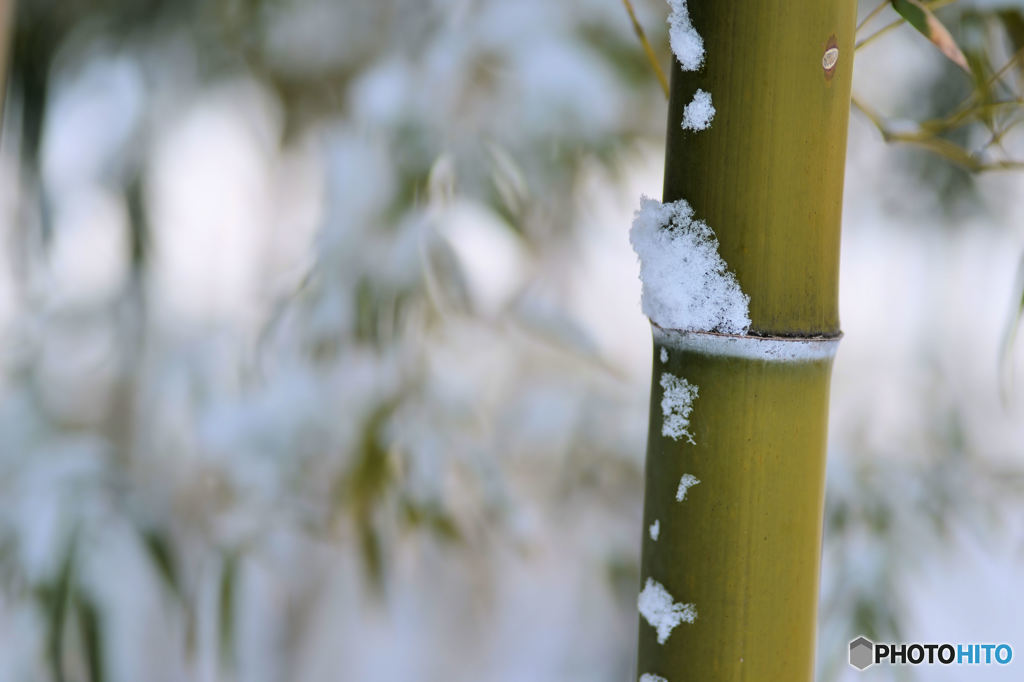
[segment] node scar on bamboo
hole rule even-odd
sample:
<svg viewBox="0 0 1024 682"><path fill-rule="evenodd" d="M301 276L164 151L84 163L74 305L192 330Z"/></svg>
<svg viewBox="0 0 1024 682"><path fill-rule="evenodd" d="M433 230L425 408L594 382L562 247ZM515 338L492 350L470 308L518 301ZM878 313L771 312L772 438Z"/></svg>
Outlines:
<svg viewBox="0 0 1024 682"><path fill-rule="evenodd" d="M825 46L825 50L822 57L822 67L824 71L825 80L828 81L833 77L839 58L840 53L835 35L831 35L828 39Z"/></svg>

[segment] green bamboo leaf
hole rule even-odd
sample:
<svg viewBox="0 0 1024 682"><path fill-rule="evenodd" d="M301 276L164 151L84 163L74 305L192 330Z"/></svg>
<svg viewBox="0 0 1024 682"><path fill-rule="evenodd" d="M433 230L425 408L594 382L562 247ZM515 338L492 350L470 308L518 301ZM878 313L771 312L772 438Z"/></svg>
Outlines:
<svg viewBox="0 0 1024 682"><path fill-rule="evenodd" d="M333 494L339 510L347 510L351 515L358 537L363 560L370 579L379 586L383 569L383 552L380 538L374 522L374 511L395 484L395 473L388 450L388 445L382 432L387 422L397 407L397 400L388 400L376 407L366 419L356 461L351 468L335 482Z"/></svg>
<svg viewBox="0 0 1024 682"><path fill-rule="evenodd" d="M966 71L971 73L965 56L949 32L928 8L918 0L891 0L892 7L911 25L938 47L945 56Z"/></svg>
<svg viewBox="0 0 1024 682"><path fill-rule="evenodd" d="M142 530L141 534L144 546L158 573L172 593L181 600L183 597L178 580L172 545L167 535L160 531L154 530Z"/></svg>
<svg viewBox="0 0 1024 682"><path fill-rule="evenodd" d="M1005 32L1013 47L1014 53L1018 52L1024 48L1024 11L1018 10L1002 10L997 15L1002 24Z"/></svg>
<svg viewBox="0 0 1024 682"><path fill-rule="evenodd" d="M63 661L64 645L64 629L68 604L72 597L76 541L74 536L69 543L58 575L54 584L42 593L42 598L49 611L47 626L47 646L50 666L54 682L65 682Z"/></svg>
<svg viewBox="0 0 1024 682"><path fill-rule="evenodd" d="M425 529L433 532L437 538L448 542L459 543L463 542L463 535L455 519L438 503L418 503L411 500L406 500L402 503L403 519L410 528Z"/></svg>
<svg viewBox="0 0 1024 682"><path fill-rule="evenodd" d="M426 264L427 268L425 273L428 283L436 285L437 294L443 297L443 304L449 307L452 311L467 312L472 309L472 299L469 285L462 267L449 242L444 237L434 241L428 248L426 255Z"/></svg>
<svg viewBox="0 0 1024 682"><path fill-rule="evenodd" d="M83 652L85 656L91 682L104 682L105 678L104 673L105 668L103 653L103 633L102 622L99 609L91 599L80 592L75 592L75 608L83 643Z"/></svg>
<svg viewBox="0 0 1024 682"><path fill-rule="evenodd" d="M235 623L236 583L238 571L238 555L232 552L225 558L220 581L218 605L219 637L221 660L222 664L226 670L233 670L235 666Z"/></svg>
<svg viewBox="0 0 1024 682"><path fill-rule="evenodd" d="M999 11L997 15L1001 23L1014 52L1014 59L1018 73L1024 73L1024 63L1018 58L1023 50L1024 52L1024 11L1020 10L1008 10Z"/></svg>
<svg viewBox="0 0 1024 682"><path fill-rule="evenodd" d="M361 555L366 573L373 588L379 592L383 587L383 551L380 536L371 519L359 517L356 522L358 538Z"/></svg>

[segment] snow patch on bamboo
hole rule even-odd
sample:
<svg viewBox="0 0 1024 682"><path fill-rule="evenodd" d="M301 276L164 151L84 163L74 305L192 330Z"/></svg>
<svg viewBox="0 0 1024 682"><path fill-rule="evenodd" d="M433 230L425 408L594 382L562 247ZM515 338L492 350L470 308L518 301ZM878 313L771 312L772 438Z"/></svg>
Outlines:
<svg viewBox="0 0 1024 682"><path fill-rule="evenodd" d="M703 40L692 24L689 14L687 0L667 0L670 10L668 21L669 27L670 45L683 70L690 71L697 71L703 64L705 54Z"/></svg>
<svg viewBox="0 0 1024 682"><path fill-rule="evenodd" d="M642 310L651 320L663 328L745 334L751 323L749 316L749 296L743 293L734 275L718 253L719 242L713 231L703 220L695 219L693 208L685 200L663 203L642 195L640 209L635 213L629 239L640 260L640 278L642 282Z"/></svg>
<svg viewBox="0 0 1024 682"><path fill-rule="evenodd" d="M682 129L687 130L700 131L709 128L716 111L712 103L711 94L703 89L698 89L690 103L684 109L681 125Z"/></svg>
<svg viewBox="0 0 1024 682"><path fill-rule="evenodd" d="M649 577L638 599L638 608L641 615L657 632L657 639L659 644L664 644L673 629L681 623L693 623L697 617L697 612L694 604L675 602L671 594L658 582Z"/></svg>
<svg viewBox="0 0 1024 682"><path fill-rule="evenodd" d="M640 677L639 682L668 682L666 678L648 673L645 673Z"/></svg>
<svg viewBox="0 0 1024 682"><path fill-rule="evenodd" d="M663 391L661 406L663 416L662 429L662 435L676 440L685 437L690 444L696 444L692 434L689 430L690 423L689 418L693 408L693 401L699 396L699 386L690 383L684 378L678 377L666 372L661 375L660 382Z"/></svg>
<svg viewBox="0 0 1024 682"><path fill-rule="evenodd" d="M667 349L661 347L660 354L660 360L662 364L667 363L669 357Z"/></svg>
<svg viewBox="0 0 1024 682"><path fill-rule="evenodd" d="M699 479L690 474L684 474L681 478L676 494L676 500L680 502L684 501L689 488L700 483Z"/></svg>
<svg viewBox="0 0 1024 682"><path fill-rule="evenodd" d="M649 526L649 535L653 541L657 541L659 537L660 533L660 520L656 520Z"/></svg>

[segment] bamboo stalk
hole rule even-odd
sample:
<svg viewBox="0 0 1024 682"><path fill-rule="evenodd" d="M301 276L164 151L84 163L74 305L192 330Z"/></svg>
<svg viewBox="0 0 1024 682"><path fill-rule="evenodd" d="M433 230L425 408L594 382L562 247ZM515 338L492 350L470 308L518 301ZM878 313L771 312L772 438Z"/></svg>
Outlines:
<svg viewBox="0 0 1024 682"><path fill-rule="evenodd" d="M638 672L668 680L809 682L813 677L829 384L833 354L840 334L838 311L839 230L856 16L854 0L754 0L744 3L690 0L689 14L706 47L706 63L700 71L684 72L673 63L663 200L686 199L718 235L719 252L750 298L751 332L745 337L654 328L654 365L646 474L641 586L648 589L654 581L679 617L668 632L658 632L641 605ZM687 439L663 436L667 375L695 387ZM711 92L717 112L710 129L694 133L680 129L683 109L698 88ZM822 56L831 45L840 49L834 72L826 73ZM680 502L677 492L690 483Z"/></svg>

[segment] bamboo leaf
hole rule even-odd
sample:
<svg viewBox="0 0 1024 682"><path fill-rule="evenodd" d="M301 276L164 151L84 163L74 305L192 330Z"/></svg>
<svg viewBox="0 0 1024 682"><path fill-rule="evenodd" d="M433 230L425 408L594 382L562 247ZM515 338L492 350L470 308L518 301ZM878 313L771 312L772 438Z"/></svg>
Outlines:
<svg viewBox="0 0 1024 682"><path fill-rule="evenodd" d="M144 546L160 576L174 595L180 599L182 595L178 578L171 544L167 536L162 532L153 530L145 530L141 533Z"/></svg>
<svg viewBox="0 0 1024 682"><path fill-rule="evenodd" d="M80 592L76 592L75 597L76 614L83 642L83 648L91 682L104 682L103 633L100 612L95 603L89 598Z"/></svg>
<svg viewBox="0 0 1024 682"><path fill-rule="evenodd" d="M220 651L222 664L226 670L233 670L235 663L234 647L235 637L235 620L236 582L238 570L238 555L232 552L225 559L220 580L218 604L218 620Z"/></svg>
<svg viewBox="0 0 1024 682"><path fill-rule="evenodd" d="M622 0L624 6L627 12L634 30L643 47L646 56L650 65L663 89L666 99L669 99L669 83L653 50L642 26L636 16L631 0Z"/></svg>
<svg viewBox="0 0 1024 682"><path fill-rule="evenodd" d="M75 547L75 538L69 544L57 578L51 589L47 589L42 595L43 600L49 612L49 616L47 624L47 645L49 661L54 682L64 682L65 678L63 664L64 636L64 627L66 618L68 603L71 597L73 586Z"/></svg>
<svg viewBox="0 0 1024 682"><path fill-rule="evenodd" d="M927 7L918 0L892 0L892 6L905 20L938 47L941 52L948 58L967 72L970 73L966 58L950 33Z"/></svg>
<svg viewBox="0 0 1024 682"><path fill-rule="evenodd" d="M1024 11L1018 10L1003 10L998 13L998 17L1002 23L1005 32L1013 47L1014 53L1018 52L1024 48Z"/></svg>
<svg viewBox="0 0 1024 682"><path fill-rule="evenodd" d="M404 520L411 528L426 529L433 532L435 536L444 541L458 543L463 542L463 535L454 518L440 505L436 503L418 503L411 500L405 500L402 505Z"/></svg>
<svg viewBox="0 0 1024 682"><path fill-rule="evenodd" d="M346 508L351 513L358 537L362 556L368 575L374 583L379 584L382 577L383 555L380 538L374 523L374 510L393 486L395 473L389 457L388 446L381 432L396 408L398 402L390 400L377 406L364 423L358 457L351 469L335 482L333 496L337 501L339 508Z"/></svg>
<svg viewBox="0 0 1024 682"><path fill-rule="evenodd" d="M450 244L445 238L439 238L428 247L424 273L428 290L439 298L434 302L457 312L469 312L472 308L472 300L469 284L461 265Z"/></svg>
<svg viewBox="0 0 1024 682"><path fill-rule="evenodd" d="M1014 52L1011 62L1015 64L1017 71L1020 73L1024 72L1024 67L1021 62L1020 58L1024 50L1024 11L1020 10L1008 10L1000 11L997 16L1001 23Z"/></svg>
<svg viewBox="0 0 1024 682"><path fill-rule="evenodd" d="M366 573L374 589L380 591L383 586L383 552L379 535L370 518L357 518L357 531L360 550Z"/></svg>

